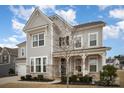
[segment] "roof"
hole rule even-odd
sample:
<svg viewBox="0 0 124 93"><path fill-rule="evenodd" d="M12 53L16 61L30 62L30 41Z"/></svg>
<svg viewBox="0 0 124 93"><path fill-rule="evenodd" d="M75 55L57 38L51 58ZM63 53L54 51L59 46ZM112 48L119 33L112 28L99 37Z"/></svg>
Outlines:
<svg viewBox="0 0 124 93"><path fill-rule="evenodd" d="M73 26L76 28L85 27L89 26L100 25L100 24L104 26L105 26L105 22L101 21L95 21L93 22L85 23Z"/></svg>
<svg viewBox="0 0 124 93"><path fill-rule="evenodd" d="M23 42L18 44L16 45L19 46L26 45L26 41Z"/></svg>
<svg viewBox="0 0 124 93"><path fill-rule="evenodd" d="M4 47L8 52L10 55L18 56L18 48L10 48Z"/></svg>

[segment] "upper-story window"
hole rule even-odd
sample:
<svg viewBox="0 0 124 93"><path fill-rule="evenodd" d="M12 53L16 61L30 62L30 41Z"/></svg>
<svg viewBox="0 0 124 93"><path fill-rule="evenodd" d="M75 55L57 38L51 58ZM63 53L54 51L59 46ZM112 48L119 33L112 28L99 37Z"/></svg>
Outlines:
<svg viewBox="0 0 124 93"><path fill-rule="evenodd" d="M97 43L98 39L97 41L98 33L90 33L89 36L89 46L97 46Z"/></svg>
<svg viewBox="0 0 124 93"><path fill-rule="evenodd" d="M7 55L3 55L3 63L8 63L8 56Z"/></svg>
<svg viewBox="0 0 124 93"><path fill-rule="evenodd" d="M80 36L75 36L74 39L74 44L75 48L81 48L82 46L82 37Z"/></svg>
<svg viewBox="0 0 124 93"><path fill-rule="evenodd" d="M59 37L59 46L69 45L69 36L65 36L67 37Z"/></svg>
<svg viewBox="0 0 124 93"><path fill-rule="evenodd" d="M44 33L39 33L37 34L36 34L32 36L33 38L33 43L32 41L33 44L32 45L33 47L44 46Z"/></svg>
<svg viewBox="0 0 124 93"><path fill-rule="evenodd" d="M21 48L21 56L23 57L25 54L25 49L23 48Z"/></svg>

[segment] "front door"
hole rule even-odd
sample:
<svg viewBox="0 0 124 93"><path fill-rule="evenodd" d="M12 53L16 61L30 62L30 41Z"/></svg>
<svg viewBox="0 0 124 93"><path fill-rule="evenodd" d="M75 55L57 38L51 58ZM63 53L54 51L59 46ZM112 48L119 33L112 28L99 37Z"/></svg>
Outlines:
<svg viewBox="0 0 124 93"><path fill-rule="evenodd" d="M61 60L61 77L66 75L66 61L63 57Z"/></svg>

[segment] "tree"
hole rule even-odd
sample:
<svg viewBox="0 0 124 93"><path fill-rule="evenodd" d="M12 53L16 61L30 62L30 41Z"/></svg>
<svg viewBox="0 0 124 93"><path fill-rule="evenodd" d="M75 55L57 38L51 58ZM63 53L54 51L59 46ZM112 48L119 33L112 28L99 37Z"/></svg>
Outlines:
<svg viewBox="0 0 124 93"><path fill-rule="evenodd" d="M103 66L103 71L100 72L100 80L103 81L104 81L105 85L108 85L106 86L111 85L114 83L115 79L117 76L116 71L118 70L112 65L107 65Z"/></svg>
<svg viewBox="0 0 124 93"><path fill-rule="evenodd" d="M68 88L69 86L69 74L70 76L69 68L70 66L69 65L70 61L71 53L74 49L74 31L77 29L73 28L70 28L65 21L64 23L63 21L64 26L63 24L63 29L64 31L61 30L62 28L60 30L59 26L58 26L54 24L54 31L56 31L56 36L54 37L56 42L57 43L53 46L59 49L59 52L61 49L61 52L66 61L66 76L67 78L66 83ZM62 32L63 36L61 37L59 37L59 33L60 35Z"/></svg>

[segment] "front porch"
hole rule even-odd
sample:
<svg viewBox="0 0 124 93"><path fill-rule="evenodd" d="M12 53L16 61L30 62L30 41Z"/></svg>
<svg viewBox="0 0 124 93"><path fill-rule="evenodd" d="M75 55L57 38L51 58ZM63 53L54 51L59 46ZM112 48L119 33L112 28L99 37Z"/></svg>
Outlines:
<svg viewBox="0 0 124 93"><path fill-rule="evenodd" d="M98 80L99 80L99 71L102 70L102 66L106 64L106 51L100 51L96 52L96 51L82 53L80 50L80 54L78 51L74 51L76 52L73 52L69 55L71 55L69 58L69 66L67 67L66 59L64 57L62 51L61 53L57 53L53 55L53 77L56 78L64 76L66 76L67 72L67 68L68 70L68 72L71 77L71 75L75 75L82 76L89 75L93 77Z"/></svg>

